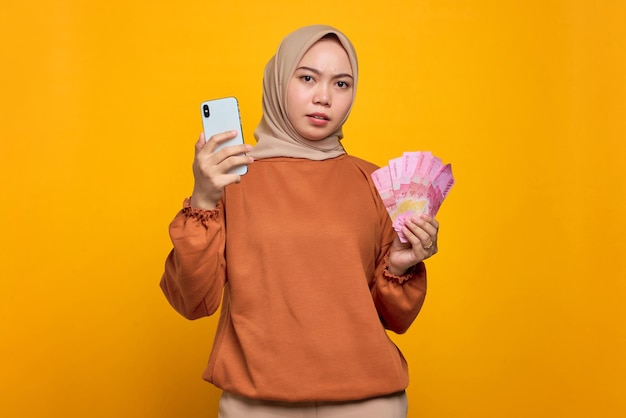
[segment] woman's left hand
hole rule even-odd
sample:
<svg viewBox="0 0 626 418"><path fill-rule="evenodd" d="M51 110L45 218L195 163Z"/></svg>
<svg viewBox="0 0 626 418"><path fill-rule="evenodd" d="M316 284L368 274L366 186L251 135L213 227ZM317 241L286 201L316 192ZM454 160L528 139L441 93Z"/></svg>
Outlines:
<svg viewBox="0 0 626 418"><path fill-rule="evenodd" d="M399 276L405 274L409 268L437 253L438 249L437 243L437 239L439 224L433 217L424 214L406 218L402 231L408 242L402 243L397 236L390 249L389 264L388 272Z"/></svg>

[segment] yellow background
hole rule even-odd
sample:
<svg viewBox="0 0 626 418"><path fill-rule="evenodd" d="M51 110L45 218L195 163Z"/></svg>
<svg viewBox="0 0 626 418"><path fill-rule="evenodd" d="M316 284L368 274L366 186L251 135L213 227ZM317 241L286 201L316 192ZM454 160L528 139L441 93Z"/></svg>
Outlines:
<svg viewBox="0 0 626 418"><path fill-rule="evenodd" d="M193 145L201 129L198 105L202 100L229 95L238 96L248 142L259 119L262 69L283 36L303 24L326 23L340 27L356 44L361 64L360 85L344 143L349 152L382 165L405 150L429 150L452 164L457 183L440 211L440 253L429 262L429 295L421 315L407 334L393 337L410 362L410 418L506 417L626 417L626 271L624 259L626 224L626 5L623 1L543 0L473 0L262 2L252 1L7 1L0 8L0 172L1 178L0 417L213 417L220 392L200 379L211 345L216 318L187 322L169 307L157 286L168 249L167 225L191 190Z"/></svg>

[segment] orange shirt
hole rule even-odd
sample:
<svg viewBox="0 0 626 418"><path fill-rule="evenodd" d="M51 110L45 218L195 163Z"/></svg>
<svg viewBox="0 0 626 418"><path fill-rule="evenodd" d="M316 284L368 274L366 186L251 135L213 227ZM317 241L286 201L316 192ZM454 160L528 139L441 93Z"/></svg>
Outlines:
<svg viewBox="0 0 626 418"><path fill-rule="evenodd" d="M332 159L319 161L291 158L272 158L255 161L241 182L227 187L222 201L214 212L186 209L178 214L170 225L170 234L174 247L167 260L161 286L172 306L185 317L192 319L213 314L223 301L213 349L204 378L224 390L255 399L287 401L334 401L362 399L401 391L408 386L407 365L401 353L386 334L385 328L401 333L406 331L417 315L423 303L426 289L425 264L419 263L407 276L393 277L386 270L388 249L395 235L388 215L369 175L378 167L354 157L345 155Z"/></svg>

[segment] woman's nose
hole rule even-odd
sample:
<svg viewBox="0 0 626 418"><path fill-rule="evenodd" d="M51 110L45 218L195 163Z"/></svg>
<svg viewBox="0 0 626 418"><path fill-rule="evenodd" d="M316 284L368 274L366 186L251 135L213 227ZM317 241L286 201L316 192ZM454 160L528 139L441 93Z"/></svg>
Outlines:
<svg viewBox="0 0 626 418"><path fill-rule="evenodd" d="M326 86L320 85L316 90L316 92L314 98L314 103L319 104L325 106L329 106L332 104L331 100L331 96L330 89Z"/></svg>

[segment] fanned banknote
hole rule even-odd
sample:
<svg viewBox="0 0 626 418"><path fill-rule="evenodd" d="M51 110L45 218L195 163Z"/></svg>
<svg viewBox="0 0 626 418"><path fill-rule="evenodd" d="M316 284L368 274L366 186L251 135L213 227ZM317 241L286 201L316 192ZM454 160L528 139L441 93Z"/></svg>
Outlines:
<svg viewBox="0 0 626 418"><path fill-rule="evenodd" d="M392 220L393 226L402 242L407 242L402 230L406 218L414 214L424 213L435 216L453 185L455 181L452 173L451 164L445 164L431 152L406 152L400 157L390 160L387 166L382 167L372 173L372 179Z"/></svg>

